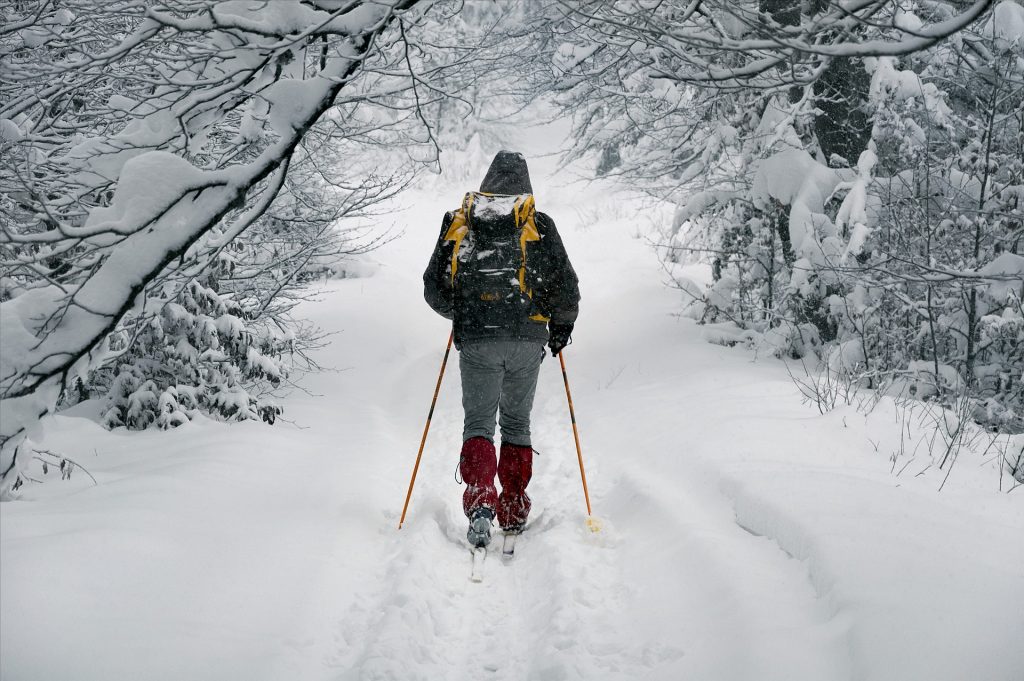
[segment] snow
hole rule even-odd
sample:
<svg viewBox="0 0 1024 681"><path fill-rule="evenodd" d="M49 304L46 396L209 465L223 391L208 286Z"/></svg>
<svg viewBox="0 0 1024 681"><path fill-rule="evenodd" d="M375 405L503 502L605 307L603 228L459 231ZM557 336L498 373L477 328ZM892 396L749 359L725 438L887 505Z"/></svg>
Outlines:
<svg viewBox="0 0 1024 681"><path fill-rule="evenodd" d="M263 96L270 104L269 121L272 128L280 135L290 134L293 128L298 124L306 121L316 111L324 97L323 84L315 79L307 81L293 79L279 80L265 90Z"/></svg>
<svg viewBox="0 0 1024 681"><path fill-rule="evenodd" d="M936 84L923 82L920 76L911 70L898 69L898 59L891 57L865 58L865 63L872 76L870 87L870 95L873 100L878 100L887 95L894 97L898 102L913 98L921 98L930 117L934 123L942 126L953 113L945 102Z"/></svg>
<svg viewBox="0 0 1024 681"><path fill-rule="evenodd" d="M1024 256L1017 255L1005 251L983 267L977 271L980 276L992 278L988 286L988 294L998 300L1004 301L1009 295L1014 294L1020 299L1024 299Z"/></svg>
<svg viewBox="0 0 1024 681"><path fill-rule="evenodd" d="M255 32L265 32L277 35L307 31L312 27L323 24L330 20L329 14L312 9L308 4L293 0L276 0L270 3L263 0L229 0L216 3L211 9L211 13L221 24L238 27L243 30Z"/></svg>
<svg viewBox="0 0 1024 681"><path fill-rule="evenodd" d="M786 149L761 161L757 167L751 192L755 205L770 211L772 199L789 207L789 224L793 250L797 255L817 260L821 254L820 237L833 235L834 227L824 212L824 204L840 184L851 179L848 171L829 168L819 163L803 149Z"/></svg>
<svg viewBox="0 0 1024 681"><path fill-rule="evenodd" d="M139 102L128 97L118 94L113 94L108 99L107 106L113 110L129 113L139 106Z"/></svg>
<svg viewBox="0 0 1024 681"><path fill-rule="evenodd" d="M129 234L155 221L185 193L206 185L208 181L202 172L186 160L172 153L161 151L150 151L128 160L123 167L111 207L98 207L92 210L85 225L85 230L94 233L109 231Z"/></svg>
<svg viewBox="0 0 1024 681"><path fill-rule="evenodd" d="M712 190L697 192L688 196L685 202L677 210L673 220L673 228L676 232L688 223L693 217L702 213L719 203L724 203L737 197L739 192L733 191Z"/></svg>
<svg viewBox="0 0 1024 681"><path fill-rule="evenodd" d="M998 48L1006 50L1014 49L1019 52L1024 52L1024 7L1012 0L1003 0L994 7L991 19L987 22L986 33L990 32L996 39L995 43Z"/></svg>
<svg viewBox="0 0 1024 681"><path fill-rule="evenodd" d="M901 8L897 8L893 20L893 25L903 31L910 33L919 33L924 26L924 22L917 15L912 12L908 12Z"/></svg>
<svg viewBox="0 0 1024 681"><path fill-rule="evenodd" d="M850 230L849 237L843 259L860 254L871 232L870 221L867 208L868 187L871 183L873 170L878 160L877 156L871 147L860 154L857 166L857 177L839 208L836 218L836 227L841 230L848 226Z"/></svg>
<svg viewBox="0 0 1024 681"><path fill-rule="evenodd" d="M862 340L854 338L843 342L831 348L826 359L829 370L839 374L856 371L865 367L865 358Z"/></svg>
<svg viewBox="0 0 1024 681"><path fill-rule="evenodd" d="M43 26L20 30L18 34L22 39L23 43L26 48L37 48L43 46L58 37L56 33L50 28Z"/></svg>
<svg viewBox="0 0 1024 681"><path fill-rule="evenodd" d="M19 126L13 121L7 118L0 118L0 139L1 139L11 142L16 142L22 139L24 135Z"/></svg>
<svg viewBox="0 0 1024 681"><path fill-rule="evenodd" d="M576 45L569 43L562 43L555 52L552 57L554 66L564 72L568 72L573 70L596 53L602 47L602 43L592 42L586 46Z"/></svg>
<svg viewBox="0 0 1024 681"><path fill-rule="evenodd" d="M31 322L38 321L38 310L48 309L54 300L63 294L57 286L30 290L0 305L0 344L5 349L0 355L0 380L6 380L23 372L30 366L27 357L29 350L38 342L34 333L35 327Z"/></svg>
<svg viewBox="0 0 1024 681"><path fill-rule="evenodd" d="M167 431L107 432L88 418L89 404L50 419L37 444L73 458L94 474L29 486L0 512L0 642L2 679L234 679L639 679L943 681L1017 681L1023 666L1024 496L999 491L999 464L964 453L940 494L943 472L905 439L899 404L886 398L867 414L848 404L822 415L806 404L779 361L755 358L735 326L736 348L706 343L703 334L729 335L728 325L702 326L680 316L680 293L663 285L663 270L645 241L585 218L575 208L586 204L605 216L632 204L603 186L558 185L553 160L526 149L536 192L556 222L581 280L582 313L566 358L595 514L605 527L589 533L559 364L544 360L535 408L534 524L507 565L492 554L483 584L471 584L459 485L452 478L462 433L457 361L448 365L404 530L395 529L450 325L423 304L421 275L444 213L460 204L466 184L405 195L407 230L373 255L381 263L373 277L335 280L300 310L334 336L315 359L334 371L314 375L282 403L291 422L223 424L199 417ZM778 177L778 195L803 196L802 178ZM537 147L556 148L558 141L537 133Z"/></svg>
<svg viewBox="0 0 1024 681"><path fill-rule="evenodd" d="M473 208L473 214L483 219L488 219L500 216L511 215L517 202L529 195L496 195L490 196L482 194L476 193L474 197Z"/></svg>
<svg viewBox="0 0 1024 681"><path fill-rule="evenodd" d="M121 132L109 139L94 137L86 138L68 151L67 158L72 164L76 164L83 170L75 180L86 186L91 186L117 178L129 161L151 150L167 144L180 130L179 125L172 112L164 109L130 121ZM110 101L111 108L130 107L128 98L118 97Z"/></svg>

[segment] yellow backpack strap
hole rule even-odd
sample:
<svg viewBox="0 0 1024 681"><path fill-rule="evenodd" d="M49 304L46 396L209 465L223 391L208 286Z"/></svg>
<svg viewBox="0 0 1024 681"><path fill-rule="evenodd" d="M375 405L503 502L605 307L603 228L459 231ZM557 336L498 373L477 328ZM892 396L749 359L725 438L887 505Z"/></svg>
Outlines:
<svg viewBox="0 0 1024 681"><path fill-rule="evenodd" d="M450 276L453 285L456 274L458 262L458 256L461 243L468 231L470 211L474 198L474 193L468 192L465 196L462 204L455 214L448 230L445 236L445 241L453 241L454 243L451 259Z"/></svg>
<svg viewBox="0 0 1024 681"><path fill-rule="evenodd" d="M513 210L514 217L517 225L520 229L521 266L518 275L520 290L532 299L532 290L528 290L526 286L526 270L527 252L526 243L534 241L540 241L540 236L536 224L535 201L533 195L527 195L515 203ZM531 315L530 319L537 321L548 322L549 318L541 314Z"/></svg>
<svg viewBox="0 0 1024 681"><path fill-rule="evenodd" d="M539 241L539 233L536 226L535 217L535 204L533 195L528 195L516 201L513 208L513 213L517 226L520 230L521 266L519 270L519 283L521 292L529 294L526 288L525 279L527 253L526 244L531 241Z"/></svg>

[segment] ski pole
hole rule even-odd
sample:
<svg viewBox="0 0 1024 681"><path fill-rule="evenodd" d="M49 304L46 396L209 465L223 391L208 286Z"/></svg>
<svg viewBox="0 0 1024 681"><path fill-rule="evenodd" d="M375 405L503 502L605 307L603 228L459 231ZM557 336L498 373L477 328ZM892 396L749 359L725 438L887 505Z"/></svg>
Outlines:
<svg viewBox="0 0 1024 681"><path fill-rule="evenodd" d="M574 409L566 368L564 357L564 352L560 351L558 354L565 386L578 458L588 517L588 526L594 527L591 523L592 513L582 455Z"/></svg>
<svg viewBox="0 0 1024 681"><path fill-rule="evenodd" d="M449 336L443 360L425 425L406 497L399 524L398 529L401 529L405 519L408 507L420 464L425 443L438 396L453 340L454 331L453 329Z"/></svg>

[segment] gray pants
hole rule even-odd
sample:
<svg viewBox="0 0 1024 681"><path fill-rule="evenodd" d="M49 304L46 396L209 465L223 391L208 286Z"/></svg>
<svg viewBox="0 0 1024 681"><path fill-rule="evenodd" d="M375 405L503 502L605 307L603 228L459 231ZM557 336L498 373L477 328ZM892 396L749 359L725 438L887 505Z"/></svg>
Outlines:
<svg viewBox="0 0 1024 681"><path fill-rule="evenodd" d="M531 447L530 416L537 384L539 369L545 353L543 344L532 341L485 340L463 342L460 352L460 368L465 418L463 440L479 436L494 441L496 411L499 415L502 443Z"/></svg>

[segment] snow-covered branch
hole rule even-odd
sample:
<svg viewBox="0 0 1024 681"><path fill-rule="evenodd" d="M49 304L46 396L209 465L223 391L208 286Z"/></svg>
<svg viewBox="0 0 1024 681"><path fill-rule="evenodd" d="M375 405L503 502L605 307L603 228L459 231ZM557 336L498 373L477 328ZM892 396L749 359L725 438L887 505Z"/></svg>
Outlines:
<svg viewBox="0 0 1024 681"><path fill-rule="evenodd" d="M4 350L0 367L0 394L3 413L0 435L0 492L14 482L29 432L40 416L52 409L63 386L103 358L105 340L127 313L144 305L146 286L188 262L208 238L227 239L242 232L274 203L289 164L305 135L336 105L340 91L357 85L370 60L382 58L376 43L396 17L423 1L347 2L320 9L298 1L252 6L241 3L192 2L76 4L77 15L53 6L38 15L14 16L14 24L26 27L0 36L5 77L0 108L0 174L5 206L0 224L0 325ZM334 139L346 136L345 118L332 118ZM318 53L312 58L304 47L316 36ZM351 132L365 134L365 125L356 123Z"/></svg>

